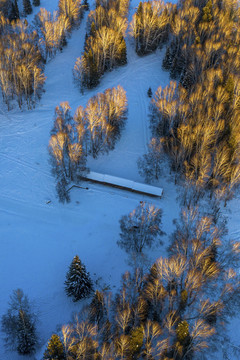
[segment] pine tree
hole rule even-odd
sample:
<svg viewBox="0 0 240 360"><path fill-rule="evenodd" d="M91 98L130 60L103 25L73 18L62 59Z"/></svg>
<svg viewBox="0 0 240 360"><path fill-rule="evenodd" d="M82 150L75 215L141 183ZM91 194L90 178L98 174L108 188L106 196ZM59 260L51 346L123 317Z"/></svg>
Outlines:
<svg viewBox="0 0 240 360"><path fill-rule="evenodd" d="M11 11L9 16L9 20L11 21L15 21L20 18L19 14L18 3L17 5L17 0L14 0L14 1L11 6Z"/></svg>
<svg viewBox="0 0 240 360"><path fill-rule="evenodd" d="M34 354L37 343L36 326L35 328L36 319L35 315L30 311L30 306L28 298L26 297L21 289L13 290L13 295L10 297L9 308L6 314L3 315L1 320L2 330L6 335L5 342L6 342L6 346L13 350L16 350L20 355L29 354Z"/></svg>
<svg viewBox="0 0 240 360"><path fill-rule="evenodd" d="M143 46L144 48L143 39L143 28L142 30L143 22L143 5L141 1L140 2L136 13L137 19L137 34L138 34L136 38L136 51L138 54L142 54L144 53Z"/></svg>
<svg viewBox="0 0 240 360"><path fill-rule="evenodd" d="M56 189L58 197L60 202L64 203L67 202L67 203L70 202L70 198L69 193L66 187L67 187L67 181L63 173L62 175L58 181L57 182Z"/></svg>
<svg viewBox="0 0 240 360"><path fill-rule="evenodd" d="M35 348L37 341L36 330L35 325L31 318L31 315L26 312L22 310L20 310L18 316L17 328L18 340L18 345L17 350L20 355L23 355L32 354L35 352Z"/></svg>
<svg viewBox="0 0 240 360"><path fill-rule="evenodd" d="M147 92L148 97L151 98L152 96L152 90L150 86Z"/></svg>
<svg viewBox="0 0 240 360"><path fill-rule="evenodd" d="M166 51L165 55L163 59L162 66L164 70L170 70L172 65L173 59L173 55L170 47L168 46L166 50Z"/></svg>
<svg viewBox="0 0 240 360"><path fill-rule="evenodd" d="M99 82L99 78L100 76L98 71L96 62L94 59L93 53L91 49L87 54L87 59L89 72L88 87L91 88L97 86Z"/></svg>
<svg viewBox="0 0 240 360"><path fill-rule="evenodd" d="M25 16L31 14L32 12L32 6L30 0L23 0L23 4L24 12Z"/></svg>
<svg viewBox="0 0 240 360"><path fill-rule="evenodd" d="M83 2L84 10L87 11L89 10L89 7L88 0L84 0Z"/></svg>
<svg viewBox="0 0 240 360"><path fill-rule="evenodd" d="M66 357L63 344L62 343L59 336L55 334L53 334L50 339L46 350L44 354L44 360L65 360L66 358Z"/></svg>
<svg viewBox="0 0 240 360"><path fill-rule="evenodd" d="M89 274L86 270L86 268L77 255L76 255L73 260L69 268L69 271L67 272L65 284L65 289L67 296L72 297L74 302L86 297L91 293L93 289L93 285Z"/></svg>
<svg viewBox="0 0 240 360"><path fill-rule="evenodd" d="M33 4L35 7L40 6L40 0L33 0Z"/></svg>
<svg viewBox="0 0 240 360"><path fill-rule="evenodd" d="M122 35L121 37L122 47L120 53L120 64L123 65L127 64L127 54L126 43Z"/></svg>

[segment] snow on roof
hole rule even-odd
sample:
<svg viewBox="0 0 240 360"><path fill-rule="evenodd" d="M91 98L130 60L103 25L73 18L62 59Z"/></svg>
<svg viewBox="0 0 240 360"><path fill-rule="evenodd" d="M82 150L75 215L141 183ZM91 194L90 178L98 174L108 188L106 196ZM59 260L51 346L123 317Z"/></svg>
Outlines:
<svg viewBox="0 0 240 360"><path fill-rule="evenodd" d="M126 179L104 174L102 174L90 171L85 177L90 180L107 184L121 187L135 191L161 197L162 195L163 189L161 188L145 184L136 182Z"/></svg>

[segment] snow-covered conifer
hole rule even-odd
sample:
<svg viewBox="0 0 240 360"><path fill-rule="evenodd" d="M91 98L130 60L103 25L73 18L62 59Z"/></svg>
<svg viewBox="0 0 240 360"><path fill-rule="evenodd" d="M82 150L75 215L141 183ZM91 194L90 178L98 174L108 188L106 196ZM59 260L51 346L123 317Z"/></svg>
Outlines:
<svg viewBox="0 0 240 360"><path fill-rule="evenodd" d="M86 268L77 255L76 255L72 261L66 276L65 287L65 289L67 296L72 297L74 302L86 297L90 295L90 294L93 290L93 285L89 274L86 270Z"/></svg>

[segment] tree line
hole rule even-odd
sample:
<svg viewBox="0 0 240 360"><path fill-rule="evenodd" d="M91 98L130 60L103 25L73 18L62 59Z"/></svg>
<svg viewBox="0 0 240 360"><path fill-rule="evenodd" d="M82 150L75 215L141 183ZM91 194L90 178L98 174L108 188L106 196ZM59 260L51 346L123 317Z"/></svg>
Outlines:
<svg viewBox="0 0 240 360"><path fill-rule="evenodd" d="M39 35L39 44L41 51L42 55L46 61L50 58L54 57L58 51L62 50L62 49L67 43L67 38L69 37L71 30L79 26L81 19L83 15L83 7L80 0L59 0L58 6L58 10L52 13L43 8L40 9L39 13L35 16L34 23Z"/></svg>
<svg viewBox="0 0 240 360"><path fill-rule="evenodd" d="M127 27L127 17L129 2L128 0L111 0L107 1L96 1L96 10L89 12L86 35L83 55L77 59L73 71L74 80L80 89L89 88L93 87L97 85L101 76L108 70L111 70L115 67L121 65L126 64L127 60L126 49L126 44L124 38Z"/></svg>
<svg viewBox="0 0 240 360"><path fill-rule="evenodd" d="M22 1L23 9L22 13L20 14L18 5L18 0L0 0L0 10L6 18L10 21L20 19L20 15L23 16L26 16L32 13L33 10L32 5L36 7L40 6L40 0L32 0L32 4L30 0L24 0Z"/></svg>
<svg viewBox="0 0 240 360"><path fill-rule="evenodd" d="M45 77L43 71L43 64L40 51L38 45L38 37L37 32L32 29L27 23L26 21L17 20L10 23L1 13L0 16L0 84L3 100L10 109L10 103L13 99L17 101L19 108L22 108L23 104L26 103L27 107L30 108L34 107L36 102L40 98L45 80Z"/></svg>
<svg viewBox="0 0 240 360"><path fill-rule="evenodd" d="M240 34L238 25L239 19L239 4L234 0L218 2L209 0L201 3L189 0L181 2L177 8L173 7L171 11L171 23L168 43L163 61L163 68L170 71L171 78L179 79L179 84L172 82L163 90L160 86L151 103L151 126L153 138L149 152L140 162L140 167L148 169L148 162L152 163L160 169L160 151L163 159L165 152L170 160L171 169L176 172L176 179L184 177L189 188L195 186L195 201L208 189L219 199L227 200L231 198L240 180L239 135L239 107L240 95L239 80L240 60L239 56Z"/></svg>
<svg viewBox="0 0 240 360"><path fill-rule="evenodd" d="M84 109L81 105L76 110L74 116L71 115L71 110L68 102L64 102L57 106L55 110L54 123L49 144L49 149L53 171L57 180L57 190L61 201L69 200L69 196L66 190L66 185L73 181L78 183L83 174L87 171L86 164L86 158L89 154L95 158L100 154L113 150L116 142L119 139L126 120L127 102L126 93L122 87L118 86L117 88L108 89L103 93L99 93L91 98Z"/></svg>
<svg viewBox="0 0 240 360"><path fill-rule="evenodd" d="M59 0L58 5L58 10L52 14L45 9L41 8L39 12L35 17L33 25L29 25L26 19L22 20L20 19L17 1L12 2L4 2L0 16L0 84L3 100L6 104L9 110L13 101L17 101L18 105L21 110L25 103L28 109L35 107L36 102L40 99L45 81L44 69L44 65L48 59L52 57L67 44L67 38L70 34L71 29L79 25L82 14L82 8L80 0ZM24 6L24 14L26 15L32 12L30 8L31 4L29 0L25 0L23 4ZM34 1L34 5L38 7L38 2Z"/></svg>

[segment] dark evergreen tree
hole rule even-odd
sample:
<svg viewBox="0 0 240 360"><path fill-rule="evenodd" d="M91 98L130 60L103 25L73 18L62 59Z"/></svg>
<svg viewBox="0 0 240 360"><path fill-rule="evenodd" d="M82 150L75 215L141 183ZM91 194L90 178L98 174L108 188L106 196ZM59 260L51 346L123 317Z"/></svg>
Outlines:
<svg viewBox="0 0 240 360"><path fill-rule="evenodd" d="M136 13L137 17L137 26L138 32L137 30L138 35L136 39L136 52L140 55L144 53L143 45L144 47L143 40L143 31L142 27L143 23L143 6L141 0L140 2Z"/></svg>
<svg viewBox="0 0 240 360"><path fill-rule="evenodd" d="M27 354L34 354L37 343L36 326L35 328L36 319L35 315L30 311L30 306L28 298L26 297L21 289L13 290L13 295L10 297L9 308L6 314L3 315L1 321L2 330L6 335L5 342L7 347L12 350L16 350L20 355Z"/></svg>
<svg viewBox="0 0 240 360"><path fill-rule="evenodd" d="M88 87L91 88L97 86L99 82L99 78L100 76L98 71L96 62L95 62L93 54L91 50L90 50L87 55L87 59L88 63L89 72Z"/></svg>
<svg viewBox="0 0 240 360"><path fill-rule="evenodd" d="M35 7L40 6L40 0L33 0L33 4Z"/></svg>
<svg viewBox="0 0 240 360"><path fill-rule="evenodd" d="M60 202L64 203L67 202L67 203L70 202L70 197L69 193L67 189L67 185L68 183L63 173L62 175L58 181L57 182L56 189L58 197Z"/></svg>
<svg viewBox="0 0 240 360"><path fill-rule="evenodd" d="M66 276L65 287L65 289L67 296L72 297L74 302L86 297L90 295L90 294L93 290L93 285L89 274L86 270L86 268L77 255L76 255L73 260L70 266Z"/></svg>
<svg viewBox="0 0 240 360"><path fill-rule="evenodd" d="M162 66L164 70L170 70L172 65L173 59L173 55L170 47L168 46L166 50L166 51L165 55L163 59Z"/></svg>
<svg viewBox="0 0 240 360"><path fill-rule="evenodd" d="M127 64L127 54L126 43L123 37L124 36L121 36L122 46L122 47L120 55L120 65L124 65Z"/></svg>
<svg viewBox="0 0 240 360"><path fill-rule="evenodd" d="M89 7L88 0L84 0L83 2L84 10L88 11L89 9Z"/></svg>
<svg viewBox="0 0 240 360"><path fill-rule="evenodd" d="M17 339L18 343L17 350L20 355L29 355L34 353L37 341L36 331L35 324L31 317L31 315L26 312L22 310L20 310L18 315L17 326Z"/></svg>
<svg viewBox="0 0 240 360"><path fill-rule="evenodd" d="M66 358L66 357L63 344L61 341L59 336L55 334L53 334L50 339L46 350L44 354L44 360L65 360Z"/></svg>
<svg viewBox="0 0 240 360"><path fill-rule="evenodd" d="M147 92L148 97L151 98L152 96L152 90L150 86Z"/></svg>
<svg viewBox="0 0 240 360"><path fill-rule="evenodd" d="M32 13L32 6L30 0L23 0L24 15L26 15L24 16L28 15Z"/></svg>
<svg viewBox="0 0 240 360"><path fill-rule="evenodd" d="M9 16L9 20L11 21L15 21L20 18L19 14L18 3L17 5L17 0L14 0L14 1L11 6L11 11Z"/></svg>

